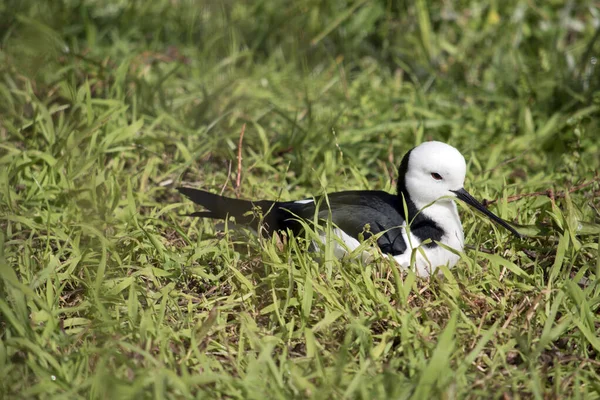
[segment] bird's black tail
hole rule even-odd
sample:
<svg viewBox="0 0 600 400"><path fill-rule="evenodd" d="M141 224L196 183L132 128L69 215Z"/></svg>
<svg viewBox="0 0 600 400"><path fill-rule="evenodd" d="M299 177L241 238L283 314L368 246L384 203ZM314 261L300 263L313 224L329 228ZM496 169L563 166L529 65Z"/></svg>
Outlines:
<svg viewBox="0 0 600 400"><path fill-rule="evenodd" d="M235 217L237 223L246 224L256 227L260 222L260 218L252 212L258 206L263 214L266 214L277 204L272 201L259 201L255 202L222 196L201 190L184 187L180 187L176 189L195 203L200 205L207 209L206 211L200 211L192 213L188 216L221 219L225 219L229 216Z"/></svg>

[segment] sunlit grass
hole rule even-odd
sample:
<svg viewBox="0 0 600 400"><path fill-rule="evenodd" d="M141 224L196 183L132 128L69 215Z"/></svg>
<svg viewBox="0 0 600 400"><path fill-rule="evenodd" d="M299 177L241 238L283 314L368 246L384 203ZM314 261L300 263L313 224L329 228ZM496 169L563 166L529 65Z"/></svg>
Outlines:
<svg viewBox="0 0 600 400"><path fill-rule="evenodd" d="M517 398L599 398L600 263L599 104L600 8L593 2L534 4L530 2L364 2L201 2L164 0L148 2L17 2L0 6L4 21L0 30L0 397L13 398L218 398ZM378 189L392 191L400 158L411 146L434 138L459 148L470 164L466 188L480 199L497 200L489 208L533 235L521 241L464 207L460 208L468 246L457 267L427 281L397 269L382 257L366 265L357 257L335 260L329 243L316 252L305 251L317 234L309 228L302 238L264 238L182 215L195 209L173 189L182 183L245 198L295 199L335 190ZM241 185L236 189L239 135L245 123Z"/></svg>

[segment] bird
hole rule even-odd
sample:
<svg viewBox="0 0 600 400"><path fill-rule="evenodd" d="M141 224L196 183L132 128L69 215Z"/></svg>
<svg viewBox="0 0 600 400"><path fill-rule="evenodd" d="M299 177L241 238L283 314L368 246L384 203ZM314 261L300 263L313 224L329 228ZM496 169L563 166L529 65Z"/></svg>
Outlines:
<svg viewBox="0 0 600 400"><path fill-rule="evenodd" d="M335 243L334 255L340 258L356 249L362 240L373 238L373 247L380 250L383 257L393 259L401 269L411 269L418 277L427 277L441 270L437 267L445 265L450 269L456 265L465 246L463 229L455 201L460 200L477 210L521 239L521 234L507 222L490 211L464 189L467 168L465 159L459 150L448 144L437 141L426 141L408 151L399 163L396 194L378 190L363 190L343 191L291 201L257 200L253 201L227 197L188 187L177 187L179 192L206 210L192 213L188 216L216 219L227 219L234 216L236 223L263 230L269 235L279 231L290 231L297 236L303 231L304 224L315 220L315 215L322 221L333 223L333 232L340 240ZM321 234L321 242L326 241L325 235Z"/></svg>

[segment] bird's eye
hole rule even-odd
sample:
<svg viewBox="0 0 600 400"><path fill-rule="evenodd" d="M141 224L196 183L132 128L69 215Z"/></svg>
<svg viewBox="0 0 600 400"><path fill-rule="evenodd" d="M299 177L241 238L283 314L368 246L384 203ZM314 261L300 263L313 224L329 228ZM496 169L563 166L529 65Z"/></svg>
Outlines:
<svg viewBox="0 0 600 400"><path fill-rule="evenodd" d="M437 173L433 172L432 174L431 172L431 175L433 179L438 181L443 179L441 175Z"/></svg>

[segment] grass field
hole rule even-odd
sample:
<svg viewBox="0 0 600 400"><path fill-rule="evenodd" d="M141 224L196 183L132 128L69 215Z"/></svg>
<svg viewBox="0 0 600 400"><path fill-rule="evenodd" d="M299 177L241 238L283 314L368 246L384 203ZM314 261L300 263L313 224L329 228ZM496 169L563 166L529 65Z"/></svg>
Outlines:
<svg viewBox="0 0 600 400"><path fill-rule="evenodd" d="M564 1L430 1L352 0L246 1L4 0L0 12L0 398L102 399L185 398L361 398L365 399L494 398L600 398L600 61L600 3L596 0ZM476 198L492 200L488 208L531 234L521 241L460 205L468 248L457 266L440 277L420 279L382 260L364 266L355 259L334 260L328 245L316 253L305 252L297 240L282 242L231 230L219 231L214 222L183 217L196 208L174 190L181 183L242 198L294 199L327 191L358 189L393 190L397 165L408 148L430 139L448 142L464 153L469 165L466 187ZM241 172L238 177L238 143L244 125Z"/></svg>

